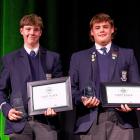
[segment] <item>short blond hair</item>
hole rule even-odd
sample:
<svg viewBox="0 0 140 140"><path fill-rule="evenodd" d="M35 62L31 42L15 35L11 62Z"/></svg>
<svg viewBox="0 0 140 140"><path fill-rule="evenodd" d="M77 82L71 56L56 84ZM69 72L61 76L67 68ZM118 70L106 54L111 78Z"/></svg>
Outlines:
<svg viewBox="0 0 140 140"><path fill-rule="evenodd" d="M39 26L42 30L43 28L43 22L41 17L35 14L31 14L23 16L21 20L20 21L20 28L21 28L25 26L31 25L32 27L32 25Z"/></svg>

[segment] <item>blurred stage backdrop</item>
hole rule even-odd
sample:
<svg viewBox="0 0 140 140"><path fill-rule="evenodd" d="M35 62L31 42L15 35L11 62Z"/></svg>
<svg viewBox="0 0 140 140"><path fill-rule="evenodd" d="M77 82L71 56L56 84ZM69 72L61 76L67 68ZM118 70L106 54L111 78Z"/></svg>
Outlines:
<svg viewBox="0 0 140 140"><path fill-rule="evenodd" d="M21 47L23 42L22 38L19 32L19 22L22 17L26 14L35 13L42 17L44 24L44 29L42 37L40 41L41 45L46 48L53 51L60 53L62 62L64 75L68 76L69 62L72 53L81 50L91 47L88 34L89 32L89 22L93 15L99 12L105 12L111 16L114 20L117 28L117 34L114 42L123 47L128 48L133 48L140 68L140 34L140 10L139 5L137 0L132 0L125 2L121 0L88 0L84 1L78 0L0 0L0 22L1 20L0 29L0 55L1 57L10 52ZM63 112L61 118L61 140L68 140L75 139L73 135L73 126L75 118L75 114L74 109L73 111ZM8 137L4 135L4 119L1 112L0 119L0 140L8 140ZM135 129L135 140L138 140L140 134L139 133L140 129Z"/></svg>

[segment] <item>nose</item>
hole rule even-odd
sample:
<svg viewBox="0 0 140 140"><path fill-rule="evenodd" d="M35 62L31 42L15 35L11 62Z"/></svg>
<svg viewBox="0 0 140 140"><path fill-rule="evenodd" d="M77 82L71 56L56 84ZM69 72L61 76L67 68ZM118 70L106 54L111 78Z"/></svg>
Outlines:
<svg viewBox="0 0 140 140"><path fill-rule="evenodd" d="M103 26L102 28L101 26L100 31L103 32L104 30Z"/></svg>
<svg viewBox="0 0 140 140"><path fill-rule="evenodd" d="M30 32L30 34L34 34L34 29L31 29Z"/></svg>

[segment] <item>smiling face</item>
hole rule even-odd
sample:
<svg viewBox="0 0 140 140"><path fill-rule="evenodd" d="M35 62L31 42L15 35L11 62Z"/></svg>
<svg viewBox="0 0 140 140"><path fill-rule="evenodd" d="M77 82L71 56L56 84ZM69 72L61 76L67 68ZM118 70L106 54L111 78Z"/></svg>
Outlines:
<svg viewBox="0 0 140 140"><path fill-rule="evenodd" d="M25 43L27 47L31 49L37 46L38 43L39 45L39 40L42 34L43 24L42 18L35 14L28 14L30 15L25 15L20 21L20 32L23 37L24 43L24 45Z"/></svg>
<svg viewBox="0 0 140 140"><path fill-rule="evenodd" d="M24 45L25 43L29 49L34 48L34 46L37 46L35 45L39 43L40 36L41 38L42 31L40 27L41 26L31 26L27 25L29 26L22 26L24 27L20 28L20 32L23 37L24 41Z"/></svg>
<svg viewBox="0 0 140 140"><path fill-rule="evenodd" d="M113 39L116 32L116 28L114 26L114 22L108 14L104 13L99 13L94 16L92 18L89 25L90 29L89 35L92 42L94 42L102 46L105 46L113 40L111 39Z"/></svg>
<svg viewBox="0 0 140 140"><path fill-rule="evenodd" d="M112 40L112 35L114 32L114 27L112 26L111 25L108 21L104 21L102 22L98 22L94 23L91 29L90 33L92 37L93 37L95 42L100 45L104 46L111 42Z"/></svg>

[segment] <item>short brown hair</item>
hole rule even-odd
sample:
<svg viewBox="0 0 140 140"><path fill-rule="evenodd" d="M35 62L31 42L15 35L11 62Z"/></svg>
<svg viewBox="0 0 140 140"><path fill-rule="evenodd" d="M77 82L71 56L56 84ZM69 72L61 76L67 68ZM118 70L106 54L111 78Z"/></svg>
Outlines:
<svg viewBox="0 0 140 140"><path fill-rule="evenodd" d="M96 14L95 17L94 15L90 22L89 26L90 28L90 32L92 28L95 23L105 22L109 22L109 24L113 27L114 27L114 33L112 35L112 40L115 34L117 29L116 29L114 26L114 22L108 14L102 13L98 13L100 14ZM92 37L90 33L89 34L90 38L93 43L94 41L93 35Z"/></svg>
<svg viewBox="0 0 140 140"><path fill-rule="evenodd" d="M42 30L43 28L43 22L41 17L35 14L31 14L23 16L21 20L20 21L20 28L22 28L24 26L32 25L39 26Z"/></svg>

